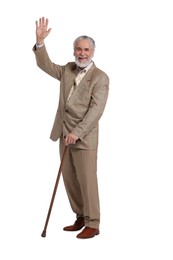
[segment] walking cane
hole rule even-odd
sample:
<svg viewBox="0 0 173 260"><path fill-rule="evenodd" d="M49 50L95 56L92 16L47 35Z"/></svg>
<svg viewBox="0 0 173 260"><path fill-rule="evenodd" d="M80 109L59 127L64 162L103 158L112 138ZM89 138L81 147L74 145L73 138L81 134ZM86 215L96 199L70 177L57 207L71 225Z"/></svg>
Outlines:
<svg viewBox="0 0 173 260"><path fill-rule="evenodd" d="M65 154L67 150L67 146L65 146L62 157L58 173L56 181L53 192L49 208L45 224L44 229L41 235L42 237L46 237L46 232L50 216L54 201L58 185L61 173L64 160Z"/></svg>

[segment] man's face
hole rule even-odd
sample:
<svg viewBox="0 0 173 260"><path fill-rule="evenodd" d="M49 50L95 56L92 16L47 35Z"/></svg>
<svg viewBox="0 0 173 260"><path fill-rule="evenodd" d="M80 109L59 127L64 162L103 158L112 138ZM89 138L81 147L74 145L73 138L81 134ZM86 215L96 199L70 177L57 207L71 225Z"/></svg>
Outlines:
<svg viewBox="0 0 173 260"><path fill-rule="evenodd" d="M88 66L92 59L94 55L94 49L93 51L92 46L89 40L86 40L85 39L78 41L78 42L74 50L75 61L77 65L78 66L82 68L86 67L87 66Z"/></svg>

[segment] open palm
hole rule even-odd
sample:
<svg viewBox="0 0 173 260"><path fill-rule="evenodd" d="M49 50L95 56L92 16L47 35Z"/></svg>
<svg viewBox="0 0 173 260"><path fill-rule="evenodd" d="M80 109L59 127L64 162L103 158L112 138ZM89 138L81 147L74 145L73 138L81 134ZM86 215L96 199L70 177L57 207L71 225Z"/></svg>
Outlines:
<svg viewBox="0 0 173 260"><path fill-rule="evenodd" d="M51 30L51 28L48 28L48 23L49 23L48 19L46 19L43 17L38 19L40 20L38 21L36 21L36 31L37 43L43 43L45 38L47 37Z"/></svg>

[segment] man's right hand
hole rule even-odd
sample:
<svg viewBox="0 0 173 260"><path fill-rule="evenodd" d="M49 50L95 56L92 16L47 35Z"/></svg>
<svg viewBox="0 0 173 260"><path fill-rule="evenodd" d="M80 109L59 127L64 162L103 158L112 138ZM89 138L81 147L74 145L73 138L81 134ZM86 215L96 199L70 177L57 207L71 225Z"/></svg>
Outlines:
<svg viewBox="0 0 173 260"><path fill-rule="evenodd" d="M36 21L36 43L40 45L40 44L44 44L44 39L47 37L51 30L51 28L48 29L48 22L49 22L47 18L45 20L45 17L41 17L43 18L39 18L39 21Z"/></svg>

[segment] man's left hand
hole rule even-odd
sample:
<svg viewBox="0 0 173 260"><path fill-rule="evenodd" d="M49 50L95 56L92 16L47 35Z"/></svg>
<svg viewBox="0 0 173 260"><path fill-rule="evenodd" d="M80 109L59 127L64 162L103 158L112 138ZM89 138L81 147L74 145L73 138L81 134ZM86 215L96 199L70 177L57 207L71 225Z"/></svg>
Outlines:
<svg viewBox="0 0 173 260"><path fill-rule="evenodd" d="M79 137L74 134L73 133L69 133L64 139L64 142L66 146L70 144L75 144L78 139L78 138Z"/></svg>

